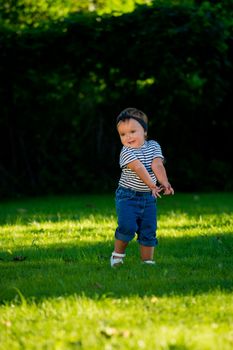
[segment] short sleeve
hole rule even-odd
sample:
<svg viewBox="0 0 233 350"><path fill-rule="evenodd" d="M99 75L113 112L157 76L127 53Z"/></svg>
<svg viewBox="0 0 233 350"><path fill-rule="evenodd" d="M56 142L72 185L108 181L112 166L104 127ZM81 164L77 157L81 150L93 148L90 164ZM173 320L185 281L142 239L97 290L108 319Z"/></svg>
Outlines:
<svg viewBox="0 0 233 350"><path fill-rule="evenodd" d="M150 141L153 142L153 159L156 158L160 158L164 159L160 145L155 141Z"/></svg>
<svg viewBox="0 0 233 350"><path fill-rule="evenodd" d="M119 160L120 166L121 168L133 161L136 160L137 160L137 158L132 149L125 147L123 147L120 154L120 162Z"/></svg>

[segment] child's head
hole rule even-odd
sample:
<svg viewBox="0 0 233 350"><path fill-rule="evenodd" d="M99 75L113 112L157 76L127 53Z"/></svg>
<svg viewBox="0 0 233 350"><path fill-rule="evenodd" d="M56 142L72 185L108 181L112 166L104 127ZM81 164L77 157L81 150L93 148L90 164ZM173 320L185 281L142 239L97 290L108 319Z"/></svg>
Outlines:
<svg viewBox="0 0 233 350"><path fill-rule="evenodd" d="M147 134L147 129L148 119L146 115L141 111L135 108L127 108L118 115L116 123L118 132L121 139L122 144L127 147L136 148L141 147L145 141Z"/></svg>
<svg viewBox="0 0 233 350"><path fill-rule="evenodd" d="M148 118L146 114L140 110L139 110L135 108L126 108L119 114L116 121L117 127L118 129L118 124L122 121L126 121L124 120L128 119L132 118L136 120L138 119L138 121L142 126L145 131L146 132L147 132L148 124Z"/></svg>

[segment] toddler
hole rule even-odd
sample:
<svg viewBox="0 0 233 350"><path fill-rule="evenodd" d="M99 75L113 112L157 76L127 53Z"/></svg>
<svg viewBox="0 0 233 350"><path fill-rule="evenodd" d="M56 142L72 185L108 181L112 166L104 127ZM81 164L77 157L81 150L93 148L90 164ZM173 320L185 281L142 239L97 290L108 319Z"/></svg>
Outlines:
<svg viewBox="0 0 233 350"><path fill-rule="evenodd" d="M174 191L169 182L163 162L164 158L160 146L156 141L152 140L147 141L148 119L145 113L135 108L127 108L121 112L117 118L116 123L117 129L123 146L120 155L120 166L122 171L118 187L116 191L116 208L118 220L118 226L115 233L115 241L114 250L111 256L110 263L112 267L122 264L125 256L125 251L128 244L134 237L136 232L140 248L140 253L142 262L148 264L154 264L154 248L157 244L156 231L157 224L156 209L156 199L162 191L164 195L173 195Z"/></svg>

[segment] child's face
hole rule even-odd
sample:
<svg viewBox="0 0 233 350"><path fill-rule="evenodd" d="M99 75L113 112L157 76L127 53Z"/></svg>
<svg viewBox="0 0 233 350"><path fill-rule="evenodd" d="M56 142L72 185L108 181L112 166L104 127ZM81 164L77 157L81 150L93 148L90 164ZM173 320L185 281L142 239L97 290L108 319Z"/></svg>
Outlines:
<svg viewBox="0 0 233 350"><path fill-rule="evenodd" d="M126 147L134 148L138 148L142 146L144 143L146 134L142 126L134 119L129 118L131 119L127 119L124 121L120 121L117 128L122 144Z"/></svg>

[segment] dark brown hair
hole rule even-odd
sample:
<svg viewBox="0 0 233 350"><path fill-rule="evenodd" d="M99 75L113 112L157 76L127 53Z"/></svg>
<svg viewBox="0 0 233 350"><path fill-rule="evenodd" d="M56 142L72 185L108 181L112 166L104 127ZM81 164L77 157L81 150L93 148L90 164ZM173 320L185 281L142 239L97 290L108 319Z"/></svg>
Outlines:
<svg viewBox="0 0 233 350"><path fill-rule="evenodd" d="M126 108L118 115L116 121L116 123L117 127L120 121L125 121L123 120L132 118L138 121L143 127L146 132L147 130L148 118L146 114L140 110L139 110L135 108Z"/></svg>

